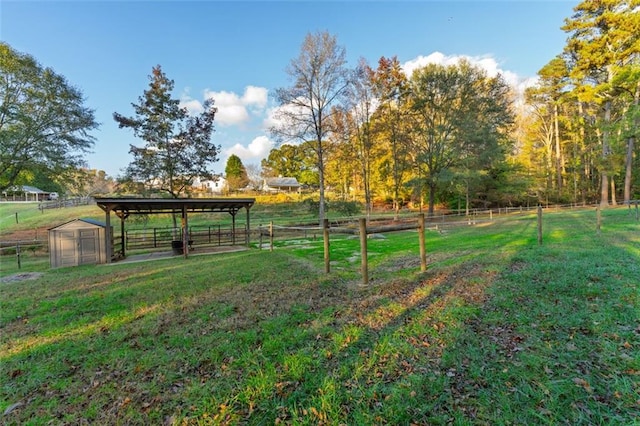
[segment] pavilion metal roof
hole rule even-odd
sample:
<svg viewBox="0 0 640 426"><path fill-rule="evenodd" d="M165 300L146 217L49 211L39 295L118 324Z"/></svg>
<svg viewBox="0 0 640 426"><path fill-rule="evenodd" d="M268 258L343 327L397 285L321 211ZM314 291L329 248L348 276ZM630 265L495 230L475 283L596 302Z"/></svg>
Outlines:
<svg viewBox="0 0 640 426"><path fill-rule="evenodd" d="M154 214L178 212L185 210L190 213L195 212L228 212L234 215L239 210L243 208L250 209L255 202L255 198L179 198L175 199L171 198L108 198L96 197L95 200L97 205L106 212L113 211L118 215L123 214L127 216L131 214Z"/></svg>

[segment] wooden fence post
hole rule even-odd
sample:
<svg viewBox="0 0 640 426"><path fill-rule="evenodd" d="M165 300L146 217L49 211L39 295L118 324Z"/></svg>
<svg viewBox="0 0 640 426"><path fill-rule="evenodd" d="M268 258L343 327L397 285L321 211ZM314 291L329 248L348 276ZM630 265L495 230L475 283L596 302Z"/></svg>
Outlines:
<svg viewBox="0 0 640 426"><path fill-rule="evenodd" d="M21 252L20 243L18 240L16 247L16 253L17 259L18 269L21 269Z"/></svg>
<svg viewBox="0 0 640 426"><path fill-rule="evenodd" d="M597 205L596 210L596 230L598 235L600 234L601 230L601 210L600 205Z"/></svg>
<svg viewBox="0 0 640 426"><path fill-rule="evenodd" d="M542 239L542 206L538 204L537 211L537 233L538 245L542 245L543 240Z"/></svg>
<svg viewBox="0 0 640 426"><path fill-rule="evenodd" d="M361 218L359 221L360 243L361 245L361 268L363 283L364 286L368 285L368 270L367 247L367 237L366 222L366 218Z"/></svg>
<svg viewBox="0 0 640 426"><path fill-rule="evenodd" d="M425 215L423 214L419 214L418 221L419 243L420 249L421 271L424 272L427 270L426 252L425 235Z"/></svg>
<svg viewBox="0 0 640 426"><path fill-rule="evenodd" d="M323 229L324 251L324 257L325 273L330 273L330 251L329 228L329 220L324 218L323 223Z"/></svg>
<svg viewBox="0 0 640 426"><path fill-rule="evenodd" d="M270 246L270 250L272 253L274 246L273 241L274 243L273 221L270 221L269 226L269 232Z"/></svg>

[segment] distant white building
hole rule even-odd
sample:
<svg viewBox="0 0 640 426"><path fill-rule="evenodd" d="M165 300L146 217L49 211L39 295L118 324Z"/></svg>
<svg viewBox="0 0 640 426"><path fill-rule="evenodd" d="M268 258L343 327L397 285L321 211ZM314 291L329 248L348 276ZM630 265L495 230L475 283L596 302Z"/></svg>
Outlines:
<svg viewBox="0 0 640 426"><path fill-rule="evenodd" d="M276 178L265 178L263 185L262 190L266 192L289 192L298 191L301 186L298 182L296 178L292 177L278 177Z"/></svg>
<svg viewBox="0 0 640 426"><path fill-rule="evenodd" d="M9 188L2 192L2 198L7 201L43 201L51 199L58 198L58 192L50 192L44 191L36 187L25 185L17 185Z"/></svg>
<svg viewBox="0 0 640 426"><path fill-rule="evenodd" d="M204 192L218 195L223 194L226 188L226 179L220 175L216 181L204 179L196 178L194 181L192 186Z"/></svg>

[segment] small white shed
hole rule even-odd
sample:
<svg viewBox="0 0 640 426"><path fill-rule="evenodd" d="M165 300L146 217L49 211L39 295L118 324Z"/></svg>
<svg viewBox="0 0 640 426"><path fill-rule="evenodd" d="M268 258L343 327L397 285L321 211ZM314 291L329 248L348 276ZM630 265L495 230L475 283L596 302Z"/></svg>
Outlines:
<svg viewBox="0 0 640 426"><path fill-rule="evenodd" d="M105 245L105 230L106 226L104 223L91 219L76 219L49 229L49 241L50 263L51 267L56 267L75 266L89 264L100 264L107 263Z"/></svg>

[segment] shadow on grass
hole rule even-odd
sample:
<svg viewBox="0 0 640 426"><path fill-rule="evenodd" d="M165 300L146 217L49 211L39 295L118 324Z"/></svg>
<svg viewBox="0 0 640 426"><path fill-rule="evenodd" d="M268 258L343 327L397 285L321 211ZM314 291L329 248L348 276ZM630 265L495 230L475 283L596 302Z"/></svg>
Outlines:
<svg viewBox="0 0 640 426"><path fill-rule="evenodd" d="M63 334L63 338L8 355L3 345L2 410L16 402L23 404L6 417L8 423L31 419L57 419L62 422L136 423L333 424L560 423L623 423L639 413L636 405L638 360L632 353L638 342L638 290L633 271L625 267L637 261L636 254L609 241L571 235L572 240L552 240L541 248L531 243L530 224L508 236L496 237L502 228L488 229L482 234L462 232L441 237L452 245L441 245L431 253L430 270L423 274L406 272L403 278L393 278L393 265L403 268L415 265L402 256L372 272L385 278L364 289L357 288L353 274L320 275L316 263L293 258L286 252L249 252L226 257L224 262L200 260L118 269L113 283L107 276L74 276L67 282L47 281L61 292L61 301L26 318L32 329L12 329L5 341L11 345L21 336ZM54 298L54 288L41 299L24 296L22 309ZM436 250L463 250L458 258ZM66 314L46 326L45 317L62 314Z"/></svg>

